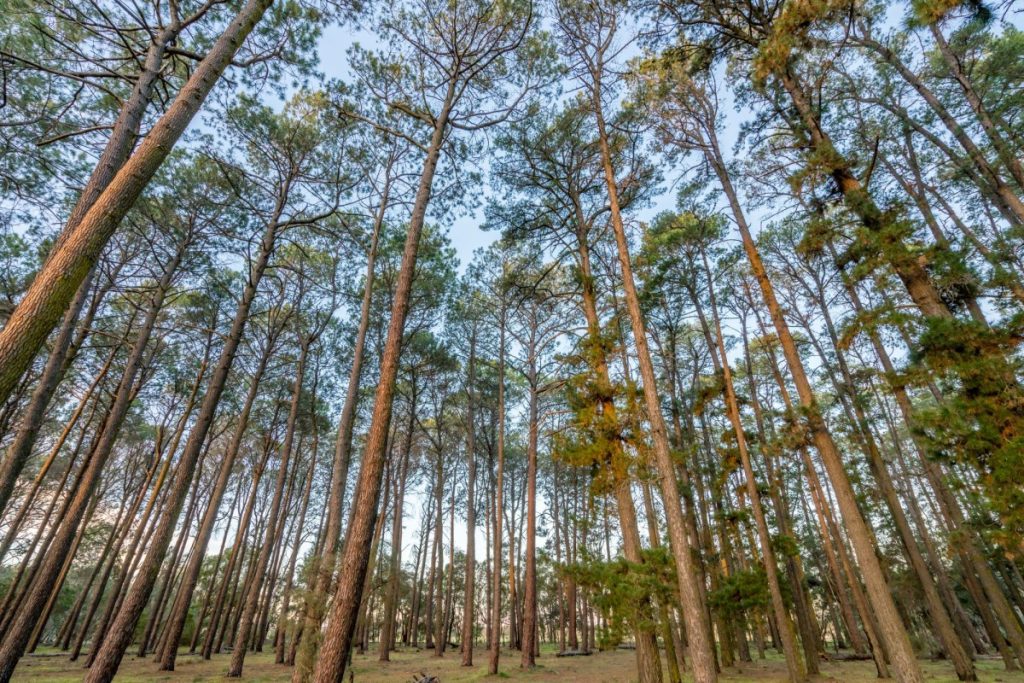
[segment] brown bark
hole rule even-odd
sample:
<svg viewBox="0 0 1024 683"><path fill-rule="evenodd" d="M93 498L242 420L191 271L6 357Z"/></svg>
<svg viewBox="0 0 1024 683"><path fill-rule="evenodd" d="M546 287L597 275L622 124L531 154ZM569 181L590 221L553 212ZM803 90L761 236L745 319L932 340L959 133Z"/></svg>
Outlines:
<svg viewBox="0 0 1024 683"><path fill-rule="evenodd" d="M153 530L149 524L152 513L157 510L156 520L159 518L159 505L169 467L176 454L178 444L194 408L196 399L205 375L208 361L204 358L193 384L184 409L170 443L166 449L167 457L161 468L148 502L128 548L128 552L122 563L101 620L94 632L92 649L89 655L86 666L91 664L100 643L107 633L107 628L123 598L122 589L133 572ZM88 630L83 629L76 642L71 657L72 662L78 658ZM157 442L158 460L161 453L162 441L158 437ZM212 339L207 339L207 355L209 351Z"/></svg>
<svg viewBox="0 0 1024 683"><path fill-rule="evenodd" d="M175 41L185 24L194 22L200 15L187 18L184 23L176 18L153 36L129 95L122 103L107 142L55 245L54 250L78 227L79 223L124 165L135 145L143 117L151 101L154 86L159 78L167 48ZM18 432L0 465L0 510L5 509L17 478L30 454L47 408L67 368L74 327L88 295L96 268L91 268L80 284L64 316L42 374L39 378Z"/></svg>
<svg viewBox="0 0 1024 683"><path fill-rule="evenodd" d="M473 322L470 334L469 356L467 366L466 393L467 397L466 420L467 498L467 534L463 616L461 640L462 644L462 666L472 666L475 635L475 576L476 570L475 547L476 519L476 490L475 399L477 327Z"/></svg>
<svg viewBox="0 0 1024 683"><path fill-rule="evenodd" d="M778 336L805 415L806 425L834 487L840 510L864 577L873 610L878 619L882 637L898 678L902 681L917 683L922 680L920 668L876 555L870 531L857 506L856 496L844 467L841 456L822 417L798 352L756 247L719 151L716 138L709 136L710 149L709 160L725 193L741 233L744 248ZM930 285L925 274L925 283L909 278L908 287ZM941 311L932 306L926 315L938 315Z"/></svg>
<svg viewBox="0 0 1024 683"><path fill-rule="evenodd" d="M256 562L253 575L256 587L262 585L270 557L277 539L273 531L277 528L282 506L282 500L289 470L309 348L316 336L303 334L300 344L300 350L295 372L295 377L284 442L281 447L278 466L278 475L273 499L271 503L267 525L268 532ZM227 675L229 677L241 677L249 635L258 604L259 590L250 590L246 597ZM297 306L301 308L302 293L300 290Z"/></svg>
<svg viewBox="0 0 1024 683"><path fill-rule="evenodd" d="M303 607L304 620L302 632L307 636L300 641L292 676L292 683L308 683L313 670L320 641L321 626L325 615L327 599L334 575L341 538L341 523L351 457L352 436L358 400L366 338L369 327L370 313L375 275L375 265L380 234L389 203L393 159L389 158L385 171L385 179L379 207L375 216L367 258L366 274L359 321L346 393L336 439L324 539L324 547L311 580L312 588Z"/></svg>
<svg viewBox="0 0 1024 683"><path fill-rule="evenodd" d="M264 436L263 452L260 462L252 473L252 481L243 511L241 515L229 559L224 571L224 576L219 587L213 610L213 617L205 638L202 654L203 659L211 659L221 620L230 609L230 601L227 594L228 588L233 582L233 577L237 568L240 572L245 550L244 546L255 506L258 499L259 485L272 449L273 441L273 432L276 427L277 415Z"/></svg>
<svg viewBox="0 0 1024 683"><path fill-rule="evenodd" d="M14 439L0 463L0 510L6 509L17 480L29 458L48 406L64 374L69 349L76 322L88 296L96 269L92 269L84 279L64 316L47 360ZM0 555L6 553L6 546Z"/></svg>
<svg viewBox="0 0 1024 683"><path fill-rule="evenodd" d="M275 637L275 664L285 664L291 598L294 584L294 578L298 555L302 542L306 517L308 509L319 449L319 434L314 420L313 426L314 430L312 452L310 463L306 476L305 486L298 519L295 525L295 535L288 563L287 577L277 621L277 633ZM313 403L315 406L316 390L314 381Z"/></svg>
<svg viewBox="0 0 1024 683"><path fill-rule="evenodd" d="M94 445L45 558L33 577L33 582L14 620L5 633L0 648L0 681L8 682L27 644L52 586L63 566L113 447L134 396L133 389L140 372L148 361L147 352L151 335L178 266L190 239L181 241L178 250L167 265L149 301L145 318L137 334L102 430Z"/></svg>
<svg viewBox="0 0 1024 683"><path fill-rule="evenodd" d="M805 680L806 674L798 655L793 625L784 601L778 574L778 567L765 514L753 469L740 414L739 404L735 391L718 313L713 281L714 277L708 264L706 254L701 249L701 255L707 277L711 311L720 362L728 418L732 425L744 475L746 488L757 529L763 565L765 569L774 616L781 640L781 647L786 663L789 680L794 683ZM814 643L807 643L805 647L813 647Z"/></svg>
<svg viewBox="0 0 1024 683"><path fill-rule="evenodd" d="M593 103L605 180L609 197L612 225L615 237L627 309L629 313L640 371L657 468L668 525L670 546L677 563L677 577L690 649L694 679L700 683L712 683L718 679L709 626L705 619L705 611L702 593L695 579L698 574L690 549L685 522L680 504L680 495L658 394L655 374L647 342L645 325L633 276L628 244L619 206L618 189L600 99L601 93L599 81L594 87Z"/></svg>
<svg viewBox="0 0 1024 683"><path fill-rule="evenodd" d="M402 454L402 460L395 482L394 503L393 508L390 564L386 598L384 608L384 621L382 626L379 647L379 661L390 661L389 654L395 638L401 569L401 544L404 513L404 496L408 470L411 455L416 411L416 384L413 378L409 407L409 418L406 424Z"/></svg>
<svg viewBox="0 0 1024 683"><path fill-rule="evenodd" d="M341 559L340 577L328 626L314 676L317 683L333 683L343 679L369 561L370 542L377 515L394 391L405 321L408 310L419 242L454 94L450 88L445 105L437 119L422 171L404 248L381 365L380 376L362 465L357 482L351 518Z"/></svg>
<svg viewBox="0 0 1024 683"><path fill-rule="evenodd" d="M290 183L286 181L282 185L273 213L266 226L255 261L251 264L245 286L216 366L210 380L194 425L182 453L170 491L168 504L151 541L150 549L108 634L97 653L86 679L90 683L107 683L112 679L129 644L137 622L147 603L169 545L201 452L205 443L249 316L249 310L256 296L258 285L268 265L281 224L279 223L290 189ZM244 19L249 31L267 6L269 0L252 0L234 22Z"/></svg>
<svg viewBox="0 0 1024 683"><path fill-rule="evenodd" d="M135 152L116 173L70 234L66 236L50 255L0 334L0 402L6 399L61 316L65 314L74 295L92 269L105 245L186 129L246 38L271 4L273 0L249 0L200 62L167 111L157 122Z"/></svg>
<svg viewBox="0 0 1024 683"><path fill-rule="evenodd" d="M819 653L824 650L819 635L820 629L812 607L812 599L808 590L800 556L787 554L785 560L801 639L804 645L804 658L809 675L820 674ZM786 499L784 495L780 472L775 467L771 454L763 452L771 499L775 508L780 534L793 538L793 526ZM745 315L740 316L750 404L753 409L760 443L767 443L768 438L764 422L763 411L757 392L757 386L750 353ZM748 296L748 303L754 305L744 282L745 292Z"/></svg>
<svg viewBox="0 0 1024 683"><path fill-rule="evenodd" d="M863 435L864 448L870 468L896 527L904 551L923 591L932 626L939 640L953 664L959 679L965 681L978 680L973 664L957 635L950 616L940 596L931 571L926 563L911 529L885 461L871 432L867 417L858 396L854 395L852 399L853 421ZM821 285L819 281L817 296L827 331L834 348L837 362L847 392L855 392L855 383L838 340L824 296ZM837 384L837 390L841 393L845 389Z"/></svg>
<svg viewBox="0 0 1024 683"><path fill-rule="evenodd" d="M500 306L499 321L498 391L496 453L496 476L493 494L492 541L493 558L492 567L490 615L492 631L490 635L488 670L489 675L497 675L501 648L501 589L503 500L505 447L505 377L506 331L507 315L505 297L502 291ZM505 263L502 262L502 272L504 276Z"/></svg>
<svg viewBox="0 0 1024 683"><path fill-rule="evenodd" d="M9 524L9 528L0 547L0 560L5 558L13 542L16 538L26 517L35 501L43 481L84 411L97 388L106 377L113 361L118 354L121 346L115 346L108 355L100 370L82 396L78 404L51 448L37 474L17 513Z"/></svg>
<svg viewBox="0 0 1024 683"><path fill-rule="evenodd" d="M536 512L536 491L539 412L538 405L538 379L536 353L536 348L529 348L529 358L527 374L529 389L527 463L526 520L524 598L522 626L521 668L532 668L536 666L535 651L537 632Z"/></svg>
<svg viewBox="0 0 1024 683"><path fill-rule="evenodd" d="M192 598L205 555L205 551L213 532L222 498L227 488L237 455L247 428L252 408L258 395L259 387L274 348L279 326L272 325L256 366L240 413L237 419L232 437L221 459L218 477L211 492L209 505L201 521L194 545L195 549L183 572L180 586L166 627L168 643L174 643L173 647L164 648L161 659L160 670L174 671L177 652L177 646L184 628Z"/></svg>

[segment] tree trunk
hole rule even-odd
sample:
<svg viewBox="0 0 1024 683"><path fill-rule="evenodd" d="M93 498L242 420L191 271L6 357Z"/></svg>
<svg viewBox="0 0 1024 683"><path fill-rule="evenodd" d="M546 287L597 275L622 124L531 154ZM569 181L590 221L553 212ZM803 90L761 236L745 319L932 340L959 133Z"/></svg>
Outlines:
<svg viewBox="0 0 1024 683"><path fill-rule="evenodd" d="M406 316L408 312L419 241L431 192L432 184L446 129L453 94L450 90L448 98L437 121L422 171L404 248L381 365L380 376L362 465L356 487L353 509L341 559L340 578L328 626L314 676L317 683L335 683L343 678L347 663L369 560L370 543L377 515L395 383Z"/></svg>
<svg viewBox="0 0 1024 683"><path fill-rule="evenodd" d="M199 63L166 112L157 122L135 152L116 173L70 234L66 236L51 254L0 333L0 403L6 400L61 316L65 314L74 295L92 269L105 245L186 129L246 38L274 0L249 0L213 45L203 60ZM0 679L5 675L0 666Z"/></svg>
<svg viewBox="0 0 1024 683"><path fill-rule="evenodd" d="M379 208L375 216L370 245L368 250L364 289L356 338L353 348L353 356L345 398L336 439L323 549L310 580L312 588L303 606L304 623L301 631L307 636L300 641L292 676L292 683L308 683L312 673L320 644L321 628L336 566L341 535L341 522L351 456L352 436L358 400L366 337L369 327L376 259L380 235L389 201L391 182L390 171L394 160L389 159Z"/></svg>
<svg viewBox="0 0 1024 683"><path fill-rule="evenodd" d="M491 588L492 592L490 608L491 620L491 637L488 664L488 674L497 676L501 646L501 588L503 499L505 446L505 407L506 309L504 293L501 293L499 320L498 389L496 453L497 460L495 484L493 492L492 549L493 557L491 571L492 575ZM504 275L505 265L503 260L502 269Z"/></svg>
<svg viewBox="0 0 1024 683"><path fill-rule="evenodd" d="M402 458L395 484L394 505L392 520L390 571L384 608L384 617L379 646L379 661L390 661L390 654L395 636L401 573L401 544L404 513L404 494L409 463L411 455L415 422L416 400L415 379L412 384L409 409L410 413L406 428L402 450Z"/></svg>
<svg viewBox="0 0 1024 683"><path fill-rule="evenodd" d="M687 537L686 525L680 504L680 494L657 389L656 379L647 342L645 325L633 276L627 240L619 206L618 189L600 99L600 84L595 89L594 108L603 169L611 211L611 221L615 237L627 308L630 318L643 387L655 458L668 525L670 546L677 563L677 578L689 642L694 678L699 683L714 683L717 679L713 642L705 615L703 596L696 580L698 574Z"/></svg>
<svg viewBox="0 0 1024 683"><path fill-rule="evenodd" d="M776 330L805 415L806 424L836 492L839 508L851 540L868 589L868 596L881 629L881 635L899 680L904 683L919 683L922 679L921 671L877 558L869 529L857 506L856 496L842 462L842 458L822 417L798 352L750 232L718 149L717 140L711 138L712 151L708 160L715 171L726 195L740 231L745 251Z"/></svg>
<svg viewBox="0 0 1024 683"><path fill-rule="evenodd" d="M723 387L728 416L733 428L744 474L747 494L749 498L757 529L761 548L762 561L765 571L773 610L780 636L782 649L791 683L799 683L807 678L797 651L797 645L792 622L785 604L778 575L778 567L767 522L750 457L741 420L739 404L736 395L719 318L713 283L714 279L703 248L701 254L708 283L711 311L723 379ZM807 643L804 647L813 647L813 643Z"/></svg>
<svg viewBox="0 0 1024 683"><path fill-rule="evenodd" d="M531 343L527 375L529 390L527 464L527 492L525 567L525 583L522 627L521 668L532 669L536 665L534 652L537 634L537 581L536 558L536 490L539 410L538 405L538 380L536 350ZM531 332L531 341L535 335Z"/></svg>
<svg viewBox="0 0 1024 683"><path fill-rule="evenodd" d="M167 265L149 303L147 312L125 365L115 396L102 430L95 444L58 529L42 564L33 578L33 582L19 611L0 644L0 680L4 683L10 679L17 663L23 653L42 608L69 552L75 536L98 483L103 469L116 441L134 395L133 388L140 371L146 362L146 351L165 298L189 240L181 241L178 250Z"/></svg>
<svg viewBox="0 0 1024 683"><path fill-rule="evenodd" d="M289 414L287 420L285 439L281 447L274 497L271 503L267 527L267 533L254 568L254 588L262 585L273 548L277 540L274 530L277 528L288 474L296 426L309 347L314 338L310 335L302 336ZM232 652L232 657L227 676L240 678L247 649L247 642L258 604L260 590L250 590L247 595L241 615L240 624ZM301 309L302 292L300 292L297 307Z"/></svg>
<svg viewBox="0 0 1024 683"><path fill-rule="evenodd" d="M274 347L275 331L270 331L257 363L242 409L238 417L232 437L222 457L217 479L211 494L209 505L201 521L195 542L195 549L183 573L180 586L166 627L169 643L178 643L184 628L192 598L206 552L206 548L214 530L221 501L229 483L235 461L247 428L252 408L258 395L260 385ZM177 646L163 650L160 666L161 670L174 671L177 652Z"/></svg>
<svg viewBox="0 0 1024 683"><path fill-rule="evenodd" d="M307 472L302 501L300 505L299 517L295 527L295 534L292 548L288 563L287 578L284 591L281 600L281 605L277 622L277 632L275 636L275 664L285 664L291 595L293 590L296 566L304 532L304 528L317 464L319 445L319 434L314 420L313 427L313 444L309 467ZM313 405L315 405L315 388L316 383L314 379Z"/></svg>
<svg viewBox="0 0 1024 683"><path fill-rule="evenodd" d="M126 597L107 637L97 653L86 679L90 683L110 683L129 644L136 625L148 600L172 536L201 451L205 442L249 317L249 311L275 245L280 219L290 187L287 181L281 189L272 215L263 234L257 259L250 267L249 274L231 326L192 430L182 453L171 488L167 509L161 519L141 568ZM269 4L269 0L251 0L245 11L250 10L254 2Z"/></svg>
<svg viewBox="0 0 1024 683"><path fill-rule="evenodd" d="M467 404L466 413L467 491L466 495L467 507L466 517L467 530L465 576L462 633L462 666L472 666L475 635L475 573L476 569L475 548L476 518L476 496L475 405L476 355L477 328L474 322L471 333L466 385Z"/></svg>

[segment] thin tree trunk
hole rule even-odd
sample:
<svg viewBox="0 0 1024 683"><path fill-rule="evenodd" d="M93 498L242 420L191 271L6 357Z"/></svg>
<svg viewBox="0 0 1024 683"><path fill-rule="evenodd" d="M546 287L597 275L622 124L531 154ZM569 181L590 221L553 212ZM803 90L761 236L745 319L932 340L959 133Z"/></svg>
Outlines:
<svg viewBox="0 0 1024 683"><path fill-rule="evenodd" d="M249 418L274 346L276 327L272 327L259 358L231 439L221 460L218 476L211 494L209 506L201 521L195 542L195 550L184 570L180 586L166 627L169 642L178 643L188 615L189 608L205 555L205 551L213 532L222 498L227 488L240 447L249 423ZM178 647L163 650L160 665L161 670L174 671Z"/></svg>
<svg viewBox="0 0 1024 683"><path fill-rule="evenodd" d="M467 527L466 554L462 633L462 666L472 666L475 635L475 581L476 565L475 552L476 514L476 491L475 400L477 326L473 323L469 342L470 346L467 367L466 394L467 398L466 413L466 450L467 466L466 521Z"/></svg>
<svg viewBox="0 0 1024 683"><path fill-rule="evenodd" d="M362 464L357 483L351 518L341 559L340 576L329 623L314 675L316 683L334 683L344 676L369 562L369 546L376 521L398 363L421 232L453 100L454 91L450 88L443 107L437 119L422 171L404 248L381 365L379 382Z"/></svg>
<svg viewBox="0 0 1024 683"><path fill-rule="evenodd" d="M298 520L295 526L295 535L291 552L288 563L287 578L281 601L281 605L277 622L277 632L275 636L275 663L284 664L285 658L291 596L293 589L295 571L304 530L305 523L317 462L319 443L319 434L316 429L316 422L313 421L313 445L309 468L306 475L306 480ZM315 406L315 388L312 397Z"/></svg>
<svg viewBox="0 0 1024 683"><path fill-rule="evenodd" d="M401 548L404 513L404 497L408 468L411 455L415 422L416 398L415 379L412 384L409 409L410 413L406 427L402 449L402 460L399 466L395 484L391 533L391 548L389 574L386 598L384 606L384 618L379 645L379 661L390 661L390 654L395 636L401 572Z"/></svg>
<svg viewBox="0 0 1024 683"><path fill-rule="evenodd" d="M488 665L488 674L497 676L501 645L501 588L503 499L505 447L505 377L506 309L504 293L501 293L499 324L497 431L496 443L497 459L495 485L493 493L494 505L492 523L493 558L491 571L492 577L491 587L492 591L490 609L492 629ZM502 269L504 275L505 265L503 260Z"/></svg>

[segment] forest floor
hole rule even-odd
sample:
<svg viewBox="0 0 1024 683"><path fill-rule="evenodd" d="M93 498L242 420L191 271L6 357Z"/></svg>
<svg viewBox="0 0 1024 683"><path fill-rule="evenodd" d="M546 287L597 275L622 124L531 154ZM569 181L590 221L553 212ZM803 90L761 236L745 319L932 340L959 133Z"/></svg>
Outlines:
<svg viewBox="0 0 1024 683"><path fill-rule="evenodd" d="M519 669L519 652L503 652L500 675L492 678L486 674L487 652L479 651L473 668L462 668L457 652L437 660L430 651L405 650L393 653L391 663L379 663L375 652L354 656L354 683L409 683L415 674L422 672L439 677L441 683L465 683L500 679L536 683L627 683L636 680L635 660L632 651L622 650L598 653L591 656L558 658L545 650L535 670L526 672ZM176 672L159 672L150 658L127 657L114 681L120 683L162 682L175 683L197 683L235 681L224 676L229 662L229 654L218 655L209 661L182 653L179 658ZM12 680L36 683L68 683L82 680L82 668L56 652L43 651L23 658ZM726 670L719 680L735 683L748 682L765 683L787 680L782 658L770 657ZM821 676L812 680L842 683L870 683L877 680L871 661L823 662ZM268 683L284 683L290 680L290 668L274 664L272 652L250 654L246 659L244 681ZM979 660L977 666L980 683L1024 683L1024 672L1006 672L997 658ZM952 667L948 662L921 660L926 680L935 683L957 683Z"/></svg>

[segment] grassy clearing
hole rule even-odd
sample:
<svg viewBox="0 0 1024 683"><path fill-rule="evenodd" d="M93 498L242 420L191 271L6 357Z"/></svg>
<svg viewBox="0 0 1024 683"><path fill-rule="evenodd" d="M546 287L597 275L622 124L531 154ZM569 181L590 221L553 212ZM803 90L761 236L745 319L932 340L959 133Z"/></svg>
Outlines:
<svg viewBox="0 0 1024 683"><path fill-rule="evenodd" d="M452 653L439 660L427 651L404 650L393 654L390 663L379 663L375 652L354 656L352 683L400 683L411 681L414 673L421 672L439 676L442 683L462 683L504 680L537 683L628 683L636 680L633 653L629 651L604 652L588 657L555 658L552 651L545 650L535 671L524 671L519 668L519 654L511 651L503 654L501 673L495 677L486 675L486 652L478 652L475 667L461 667L459 654ZM217 655L210 662L182 653L176 672L159 672L151 659L126 658L116 679L120 683L166 682L179 683L208 683L239 680L224 678L230 655ZM82 680L82 668L54 651L43 651L38 654L25 657L15 673L14 680L36 683L70 683ZM752 682L765 683L786 680L783 662L778 656L728 669L721 678L732 683ZM822 676L814 680L841 683L870 683L877 680L872 662L829 662L822 665ZM244 681L267 683L286 683L290 676L290 668L274 664L272 653L255 653L247 656ZM977 663L981 683L1024 683L1024 672L1006 672L998 659L983 659ZM923 661L926 680L937 683L957 683L952 668L947 662Z"/></svg>

